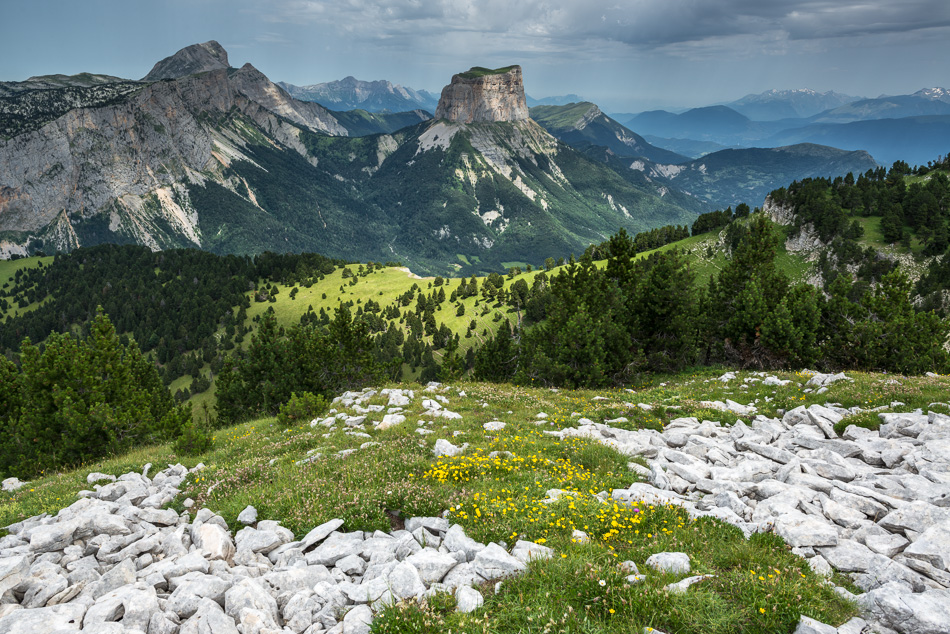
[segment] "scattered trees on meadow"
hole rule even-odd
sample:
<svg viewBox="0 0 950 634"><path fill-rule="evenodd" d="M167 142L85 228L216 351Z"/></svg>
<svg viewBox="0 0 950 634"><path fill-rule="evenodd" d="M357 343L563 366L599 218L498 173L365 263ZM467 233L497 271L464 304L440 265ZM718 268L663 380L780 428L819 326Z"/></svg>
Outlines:
<svg viewBox="0 0 950 634"><path fill-rule="evenodd" d="M293 393L307 392L330 399L342 391L390 380L401 359L388 364L378 361L375 354L375 343L363 321L354 321L348 308L344 306L336 310L335 316L326 327L315 325L296 325L285 330L277 325L275 314L271 310L265 313L246 351L238 351L228 357L217 379L217 412L219 425L229 424L257 416L278 414L280 406L288 401Z"/></svg>
<svg viewBox="0 0 950 634"><path fill-rule="evenodd" d="M633 261L634 243L623 233L605 243L609 256L605 268L598 268L587 254L551 280L543 320L513 333L504 328L476 353L474 373L478 379L579 387L627 384L638 372L675 372L696 364L721 363L746 368L771 369L808 367L888 371L912 374L950 369L950 358L944 346L950 333L950 323L931 312L916 312L911 303L911 286L906 276L897 270L884 274L877 285L855 285L847 275L838 276L826 293L804 283L795 285L774 265L780 239L773 224L762 214L754 214L739 238L731 259L704 289L698 286L685 254L674 250Z"/></svg>

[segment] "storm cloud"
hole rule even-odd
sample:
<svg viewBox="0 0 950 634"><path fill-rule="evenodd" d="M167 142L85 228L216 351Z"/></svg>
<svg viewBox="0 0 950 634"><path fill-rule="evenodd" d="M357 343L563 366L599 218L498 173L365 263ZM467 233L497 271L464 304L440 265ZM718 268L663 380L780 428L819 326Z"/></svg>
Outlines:
<svg viewBox="0 0 950 634"><path fill-rule="evenodd" d="M738 36L780 34L792 41L844 38L874 34L912 34L918 31L950 27L950 4L945 0L797 0L589 0L579 1L525 0L513 3L506 0L342 0L291 0L271 6L271 19L278 21L333 23L352 33L379 39L436 36L452 33L476 33L555 42L560 45L597 40L617 42L636 48L652 48Z"/></svg>

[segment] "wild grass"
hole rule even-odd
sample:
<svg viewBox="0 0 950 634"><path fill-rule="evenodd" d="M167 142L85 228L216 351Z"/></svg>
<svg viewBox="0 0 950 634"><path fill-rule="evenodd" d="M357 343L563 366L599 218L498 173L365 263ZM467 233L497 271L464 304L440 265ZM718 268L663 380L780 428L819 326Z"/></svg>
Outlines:
<svg viewBox="0 0 950 634"><path fill-rule="evenodd" d="M692 521L676 507L615 504L609 494L638 480L626 456L582 438L561 439L544 432L577 426L583 417L598 423L623 417L614 427L663 429L674 417L689 416L731 424L741 417L702 405L702 401L729 400L756 405L760 413L772 417L799 405L835 403L866 408L886 405L891 411L944 410L950 390L950 378L855 373L818 395L804 373L772 373L791 382L784 386L762 386L763 375L739 371L731 382L719 381L723 368L702 368L672 376L653 376L621 389L572 391L466 382L444 387L447 408L462 415L461 421L428 417L421 406L422 386L414 386L417 398L403 412L408 421L385 430L301 425L288 429L267 418L216 431L213 449L200 456L181 458L163 444L60 473L45 474L14 494L0 494L0 526L41 513L54 513L75 501L89 471L120 474L153 462L152 473L170 463L206 466L190 475L173 507L182 511L185 498L222 514L232 527L246 504L255 505L262 519L278 519L298 536L330 518L343 518L345 530L392 530L409 516L447 514L477 540L513 543L520 538L553 548L553 559L533 562L526 575L504 581L497 595L490 583L483 588L485 606L467 616L454 612L454 598L442 595L423 606L399 606L376 620L377 632L628 632L651 626L666 632L791 632L801 613L837 626L856 612L774 534L744 538L738 529L710 519ZM649 555L667 550L688 553L693 574L715 574L680 596L664 588L683 577L649 571L643 563ZM470 445L461 456L435 458L431 450L437 438ZM645 577L633 586L626 583L625 561L633 561ZM845 419L851 423L873 426L877 413L861 413ZM381 420L389 399L379 393L367 402L385 407L368 419ZM503 429L489 432L482 425L493 420L506 423ZM587 532L590 543L573 541L572 530Z"/></svg>

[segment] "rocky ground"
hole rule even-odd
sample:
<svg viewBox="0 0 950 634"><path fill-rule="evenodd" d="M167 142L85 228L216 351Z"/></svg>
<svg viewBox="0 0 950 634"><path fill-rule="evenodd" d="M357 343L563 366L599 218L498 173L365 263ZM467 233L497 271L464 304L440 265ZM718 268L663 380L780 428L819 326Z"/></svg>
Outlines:
<svg viewBox="0 0 950 634"><path fill-rule="evenodd" d="M317 526L299 539L276 521L259 520L252 506L239 516L240 530L232 533L224 519L204 507L195 514L164 509L202 469L173 465L153 475L149 464L142 473L88 474L90 489L55 516L37 516L9 526L0 543L0 634L82 632L165 634L368 632L374 614L397 601L418 600L439 592L453 592L460 612L478 609L486 583L524 572L529 559L550 557L552 549L530 542L480 544L460 527L441 517L407 519L404 531L346 531L340 519ZM612 492L613 503L681 505L693 518L709 515L739 527L746 534L774 530L820 573L846 572L865 593L855 596L837 587L860 605L863 615L837 628L803 617L797 631L825 633L950 633L950 416L931 411L898 414L882 411L879 432L849 425L839 437L834 427L848 411L832 403L792 409L776 419L756 414L756 404L712 401L704 405L738 413L750 421L728 425L686 417L673 420L661 431L620 429L621 419L599 423L577 416L574 426L546 433L560 437L585 436L647 461L648 468L631 463L647 480ZM422 399L427 418L449 422L458 417L442 394L384 389L390 406L375 430L407 422L400 409ZM664 552L645 559L640 572L634 562L625 562L629 584L639 583L653 569L681 575L669 592L686 592L707 577L691 576L686 553ZM379 405L365 406L378 391L368 390L336 399L337 412L313 425L356 430ZM449 439L437 438L434 453L447 456L466 450ZM811 380L818 391L844 376L818 376ZM504 422L485 423L486 432L501 432ZM547 495L555 502L561 492L552 489ZM420 434L437 432L420 425ZM739 381L727 373L720 381Z"/></svg>
<svg viewBox="0 0 950 634"><path fill-rule="evenodd" d="M921 633L950 632L950 416L935 412L879 413L882 423L879 432L849 425L840 438L833 428L846 415L856 413L830 404L791 409L781 419L756 416L748 425L740 421L730 427L693 418L674 419L662 433L651 430L629 431L591 422L559 432L561 436L578 435L596 439L626 454L648 457L650 468L644 472L651 484L636 483L627 490L614 490L612 498L624 501L670 502L685 507L693 517L711 515L742 528L745 533L774 530L819 573L831 575L832 569L848 573L865 593L856 597L838 587L861 605L867 624L850 623L836 630L841 634L864 631ZM729 402L719 405L742 414L754 414L755 408ZM842 376L817 375L812 381L820 389ZM812 623L807 631L834 633L835 627ZM728 373L719 380L736 380Z"/></svg>

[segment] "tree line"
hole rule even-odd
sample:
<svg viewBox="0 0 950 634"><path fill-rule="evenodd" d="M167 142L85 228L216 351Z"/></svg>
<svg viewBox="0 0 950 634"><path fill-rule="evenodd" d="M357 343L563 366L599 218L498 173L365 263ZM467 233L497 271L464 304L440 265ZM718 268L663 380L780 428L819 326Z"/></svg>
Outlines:
<svg viewBox="0 0 950 634"><path fill-rule="evenodd" d="M830 370L871 370L918 374L928 371L946 372L950 367L946 345L950 324L933 312L916 312L911 302L911 284L900 270L884 274L877 285L859 287L846 275L838 276L826 293L806 283L793 285L774 264L781 237L764 214L754 214L726 266L704 286L699 286L688 258L677 249L635 260L633 241L621 233L608 240L606 267L597 267L588 255L570 263L561 275L554 277L543 295L530 299L528 315L538 319L514 329L504 327L476 353L474 377L486 380L573 387L597 387L626 384L643 372L675 372L696 365L721 363L743 368L790 369L809 367ZM544 311L531 311L533 302L543 302Z"/></svg>

